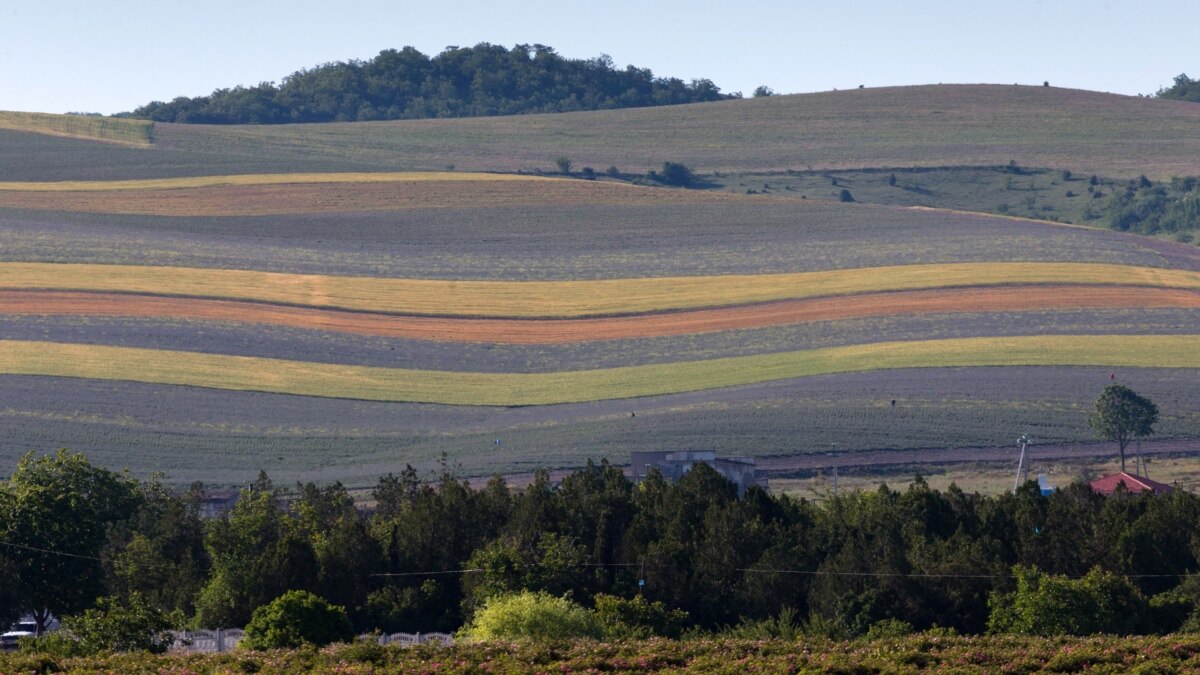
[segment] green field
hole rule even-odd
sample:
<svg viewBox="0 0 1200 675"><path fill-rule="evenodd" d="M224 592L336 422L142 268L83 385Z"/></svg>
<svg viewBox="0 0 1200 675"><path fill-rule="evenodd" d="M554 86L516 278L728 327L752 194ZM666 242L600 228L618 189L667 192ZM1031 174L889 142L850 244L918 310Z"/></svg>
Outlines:
<svg viewBox="0 0 1200 675"><path fill-rule="evenodd" d="M646 397L840 373L914 368L1053 365L1140 368L1156 367L1200 369L1200 336L1163 336L1073 335L890 342L730 358L583 371L525 374L481 373L392 369L117 347L30 342L0 341L0 374L110 379L363 400L420 402L451 405L530 406Z"/></svg>

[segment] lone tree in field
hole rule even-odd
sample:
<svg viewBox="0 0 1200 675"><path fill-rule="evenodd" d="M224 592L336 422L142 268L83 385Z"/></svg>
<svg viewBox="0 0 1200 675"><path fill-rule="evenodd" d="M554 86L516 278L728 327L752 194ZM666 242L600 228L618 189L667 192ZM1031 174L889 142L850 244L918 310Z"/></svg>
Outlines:
<svg viewBox="0 0 1200 675"><path fill-rule="evenodd" d="M1091 426L1099 438L1118 442L1121 467L1121 472L1125 471L1125 449L1132 438L1153 434L1153 425L1158 421L1158 408L1153 402L1121 384L1109 384L1096 401L1094 410L1089 420Z"/></svg>
<svg viewBox="0 0 1200 675"><path fill-rule="evenodd" d="M559 156L555 161L560 173L564 175L570 175L570 171L572 164L571 160L564 156Z"/></svg>

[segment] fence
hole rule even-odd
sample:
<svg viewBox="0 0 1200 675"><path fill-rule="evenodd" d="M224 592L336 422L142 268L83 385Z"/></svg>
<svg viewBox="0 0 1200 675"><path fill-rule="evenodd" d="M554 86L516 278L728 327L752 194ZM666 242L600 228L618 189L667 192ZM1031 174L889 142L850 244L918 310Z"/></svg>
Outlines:
<svg viewBox="0 0 1200 675"><path fill-rule="evenodd" d="M174 640L170 650L196 653L222 653L233 649L244 636L244 631L239 629L225 629L221 630L180 631L174 632ZM380 645L393 645L411 646L428 643L437 643L443 645L450 645L455 641L451 634L438 632L428 633L361 634L358 639L377 640Z"/></svg>

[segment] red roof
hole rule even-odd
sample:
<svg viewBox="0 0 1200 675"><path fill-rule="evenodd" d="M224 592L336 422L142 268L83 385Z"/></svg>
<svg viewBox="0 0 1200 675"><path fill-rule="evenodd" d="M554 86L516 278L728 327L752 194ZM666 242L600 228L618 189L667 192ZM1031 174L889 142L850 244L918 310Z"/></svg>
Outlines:
<svg viewBox="0 0 1200 675"><path fill-rule="evenodd" d="M1095 480L1090 483L1092 489L1096 492L1106 495L1111 495L1116 491L1119 484L1124 483L1126 491L1133 493L1142 492L1165 493L1174 489L1169 485L1146 478L1132 475L1125 472L1117 473L1108 475Z"/></svg>

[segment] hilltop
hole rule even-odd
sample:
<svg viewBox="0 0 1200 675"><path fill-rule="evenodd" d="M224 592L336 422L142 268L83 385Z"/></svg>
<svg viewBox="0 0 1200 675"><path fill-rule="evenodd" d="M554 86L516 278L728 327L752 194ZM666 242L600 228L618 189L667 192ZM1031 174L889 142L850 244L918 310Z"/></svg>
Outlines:
<svg viewBox="0 0 1200 675"><path fill-rule="evenodd" d="M327 63L290 74L278 86L268 83L215 90L211 95L149 103L126 115L154 121L211 124L266 124L466 117L672 105L740 97L720 94L720 89L706 78L686 83L679 79L655 77L649 69L631 66L619 71L608 56L584 60L562 58L549 46L521 44L510 49L482 42L474 47L450 47L431 59L412 47L384 50L372 60Z"/></svg>

